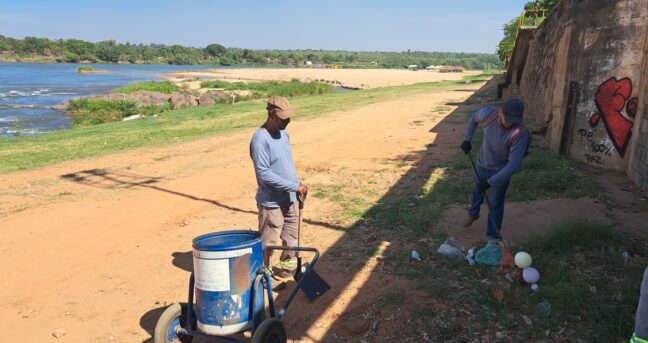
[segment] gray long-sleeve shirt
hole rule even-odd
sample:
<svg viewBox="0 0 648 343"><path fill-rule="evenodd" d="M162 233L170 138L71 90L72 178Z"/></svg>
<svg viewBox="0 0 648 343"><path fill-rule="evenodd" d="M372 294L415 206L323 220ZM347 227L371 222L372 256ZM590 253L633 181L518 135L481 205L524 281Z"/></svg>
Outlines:
<svg viewBox="0 0 648 343"><path fill-rule="evenodd" d="M277 134L272 134L263 128L259 128L252 137L250 144L250 153L254 166L258 187L256 198L257 203L263 207L274 208L287 206L296 200L296 192L300 183L292 156L290 145L290 138L285 130L280 130Z"/></svg>
<svg viewBox="0 0 648 343"><path fill-rule="evenodd" d="M468 123L464 139L467 141L471 141L478 125L482 123L483 127L484 139L478 157L477 164L486 169L491 170L500 170L487 180L490 185L498 185L507 181L520 167L526 151L529 140L529 132L521 126L521 132L512 142L508 142L515 131L515 128L508 130L503 128L499 125L497 116L499 109L489 106L476 111L472 115Z"/></svg>

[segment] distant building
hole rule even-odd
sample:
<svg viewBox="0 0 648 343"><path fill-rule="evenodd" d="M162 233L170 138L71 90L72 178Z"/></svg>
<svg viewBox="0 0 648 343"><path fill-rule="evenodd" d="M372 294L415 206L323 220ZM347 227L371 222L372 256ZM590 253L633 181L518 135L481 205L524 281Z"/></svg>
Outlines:
<svg viewBox="0 0 648 343"><path fill-rule="evenodd" d="M306 65L308 66L312 66L313 65L312 61L306 61Z"/></svg>
<svg viewBox="0 0 648 343"><path fill-rule="evenodd" d="M424 69L429 70L438 70L442 67L441 66L431 65L428 66Z"/></svg>
<svg viewBox="0 0 648 343"><path fill-rule="evenodd" d="M417 65L411 64L413 65L409 65L408 68L409 70L416 71L419 69L418 65Z"/></svg>
<svg viewBox="0 0 648 343"><path fill-rule="evenodd" d="M465 69L463 67L459 66L443 66L439 68L439 72L444 73L460 73L464 72Z"/></svg>

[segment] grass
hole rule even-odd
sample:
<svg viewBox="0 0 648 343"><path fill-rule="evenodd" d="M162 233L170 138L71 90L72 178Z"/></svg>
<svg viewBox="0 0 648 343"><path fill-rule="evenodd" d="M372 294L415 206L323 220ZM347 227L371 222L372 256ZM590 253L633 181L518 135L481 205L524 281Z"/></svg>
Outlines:
<svg viewBox="0 0 648 343"><path fill-rule="evenodd" d="M93 68L86 66L81 66L77 68L77 73L106 73L110 72L108 70L98 69Z"/></svg>
<svg viewBox="0 0 648 343"><path fill-rule="evenodd" d="M541 272L540 291L534 294L527 285L517 279L511 282L490 267L482 266L472 267L430 252L423 263L409 263L406 252L391 251L387 259L398 275L411 279L419 290L425 292L445 305L443 310L431 311L423 304L412 309L412 319L420 322L433 341L447 341L452 339L461 342L493 330L503 332L508 341L557 341L566 337L577 337L589 342L622 342L632 334L634 326L634 316L644 269L648 261L648 257L641 252L646 250L647 245L617 232L609 224L587 221L569 221L556 226L547 235L530 239L513 251L527 251L534 257L533 266ZM381 302L384 306L397 302L397 294L385 294ZM622 258L622 251L640 251L627 261ZM419 244L418 251L429 251L424 244ZM436 236L434 241L442 241L443 236Z"/></svg>
<svg viewBox="0 0 648 343"><path fill-rule="evenodd" d="M77 128L81 127L101 124L111 122L120 121L126 117L138 114L145 116L150 116L170 110L173 106L170 104L165 106L149 105L138 105L134 100L118 100L90 99L85 98L81 99L70 100L68 107L68 111L73 117L73 127Z"/></svg>
<svg viewBox="0 0 648 343"><path fill-rule="evenodd" d="M133 115L138 114L138 108L137 103L131 100L96 100L84 98L69 101L68 109L69 113L73 114L73 126L76 127L95 125L108 122L119 121L126 117Z"/></svg>
<svg viewBox="0 0 648 343"><path fill-rule="evenodd" d="M64 130L38 135L0 139L0 173L37 168L63 161L107 154L135 148L172 144L180 140L186 140L221 134L243 129L249 129L257 126L265 120L265 103L257 100L238 103L232 105L220 104L208 107L198 107L179 109L167 112L160 116L125 122L115 122ZM386 101L408 95L461 87L458 82L446 81L433 83L422 83L413 85L362 90L351 92L331 93L293 98L291 102L297 114L295 120L303 120L317 117L326 113L351 109L377 102Z"/></svg>
<svg viewBox="0 0 648 343"><path fill-rule="evenodd" d="M536 259L535 266L543 272L543 291L537 300L545 300L552 304L553 315L545 320L547 326L569 325L580 326L589 341L611 342L618 341L632 333L634 325L634 318L643 272L648 260L645 256L636 256L626 262L621 253L628 250L646 251L646 245L640 245L615 231L610 225L584 221L573 221L561 224L546 236L529 240L522 248L529 252Z"/></svg>
<svg viewBox="0 0 648 343"><path fill-rule="evenodd" d="M467 203L472 177L472 168L467 158L461 153L450 161L436 165L424 166L426 180L417 182L421 187L417 189L407 189L402 196L386 199L363 214L363 218L370 220L377 226L397 229L408 228L402 232L415 235L429 234L429 229L440 217L446 206L455 203ZM563 197L575 198L582 197L598 197L597 185L579 169L577 163L561 157L547 149L535 149L532 153L526 157L519 172L513 176L507 195L507 201L522 201ZM476 137L475 151L477 151L480 138ZM402 167L403 161L397 165Z"/></svg>
<svg viewBox="0 0 648 343"><path fill-rule="evenodd" d="M134 83L121 87L112 90L111 93L120 93L127 94L141 90L145 91L162 92L160 93L170 94L174 92L178 92L182 90L177 86L168 81L146 81Z"/></svg>
<svg viewBox="0 0 648 343"><path fill-rule="evenodd" d="M302 82L296 79L286 82L280 82L276 81L252 83L237 82L233 83L218 80L208 81L203 81L200 87L207 88L221 88L227 90L250 90L259 97L275 96L294 97L298 96L322 94L331 92L332 86L323 83L313 82Z"/></svg>
<svg viewBox="0 0 648 343"><path fill-rule="evenodd" d="M393 307L401 305L404 301L405 300L405 296L399 291L389 291L384 294L380 304L384 307Z"/></svg>

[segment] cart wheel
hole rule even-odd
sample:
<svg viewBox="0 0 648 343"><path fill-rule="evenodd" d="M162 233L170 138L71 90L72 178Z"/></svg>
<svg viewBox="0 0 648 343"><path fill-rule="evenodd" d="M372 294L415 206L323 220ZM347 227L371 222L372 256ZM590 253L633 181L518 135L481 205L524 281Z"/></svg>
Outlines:
<svg viewBox="0 0 648 343"><path fill-rule="evenodd" d="M186 325L185 318L181 314L187 310L187 305L176 303L169 306L161 315L156 325L154 333L154 343L189 343L193 340L193 336L178 334L176 333L176 329Z"/></svg>
<svg viewBox="0 0 648 343"><path fill-rule="evenodd" d="M254 333L252 338L251 343L287 343L286 333L282 323L279 319L275 318L268 318L262 322Z"/></svg>

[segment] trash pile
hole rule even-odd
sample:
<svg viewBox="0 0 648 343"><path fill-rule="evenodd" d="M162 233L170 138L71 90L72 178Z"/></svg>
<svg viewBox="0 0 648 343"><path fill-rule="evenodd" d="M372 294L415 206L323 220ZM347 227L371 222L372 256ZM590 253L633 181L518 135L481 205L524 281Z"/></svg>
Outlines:
<svg viewBox="0 0 648 343"><path fill-rule="evenodd" d="M475 252L475 248L470 248L466 253L455 237L449 237L437 248L437 253L458 261L465 261L470 265L486 265L493 266L514 265L519 268L518 273L521 271L522 278L526 283L530 285L532 291L539 292L540 288L538 284L540 278L540 274L538 270L531 266L533 260L530 254L526 252L518 252L513 259L508 250L508 244L506 241L490 240L485 247ZM504 261L511 258L514 261ZM417 251L413 251L413 257L415 259L414 254Z"/></svg>

